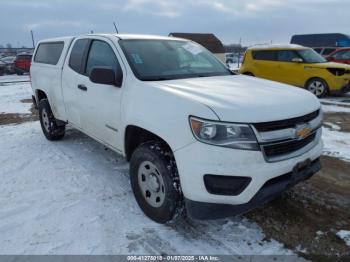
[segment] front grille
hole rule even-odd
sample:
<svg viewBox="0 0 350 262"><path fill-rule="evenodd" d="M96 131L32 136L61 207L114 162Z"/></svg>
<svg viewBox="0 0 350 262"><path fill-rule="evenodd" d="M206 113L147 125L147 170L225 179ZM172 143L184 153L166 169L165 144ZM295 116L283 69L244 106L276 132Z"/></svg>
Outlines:
<svg viewBox="0 0 350 262"><path fill-rule="evenodd" d="M297 124L306 123L311 121L319 116L320 110L311 113L303 116L290 119L282 120L278 121L268 122L258 123L254 124L255 129L260 132L264 132L277 130L289 128L294 128Z"/></svg>
<svg viewBox="0 0 350 262"><path fill-rule="evenodd" d="M294 140L282 143L267 145L263 146L263 148L265 155L269 158L275 157L283 155L290 154L303 148L315 140L316 136L316 133L314 133L302 140Z"/></svg>

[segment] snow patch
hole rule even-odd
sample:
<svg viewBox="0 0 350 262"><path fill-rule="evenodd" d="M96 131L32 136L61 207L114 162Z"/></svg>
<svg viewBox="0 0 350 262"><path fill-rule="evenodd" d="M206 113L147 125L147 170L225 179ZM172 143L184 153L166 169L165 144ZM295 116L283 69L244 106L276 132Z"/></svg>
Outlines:
<svg viewBox="0 0 350 262"><path fill-rule="evenodd" d="M332 130L324 127L323 130L323 135L324 147L323 154L326 155L339 158L346 161L350 161L350 133L341 132Z"/></svg>
<svg viewBox="0 0 350 262"><path fill-rule="evenodd" d="M289 250L285 249L282 244L273 240L267 242L260 227L255 223L243 217L238 217L214 221L196 221L184 220L175 225L159 225L149 220L138 207L133 195L129 181L129 165L121 157L76 130L68 129L65 138L61 141L53 143L46 140L41 131L39 121L16 125L0 126L0 181L0 254L162 254L210 254L271 255L294 254Z"/></svg>
<svg viewBox="0 0 350 262"><path fill-rule="evenodd" d="M342 231L339 231L336 235L340 238L345 241L345 242L350 248L350 231L344 230L340 230Z"/></svg>
<svg viewBox="0 0 350 262"><path fill-rule="evenodd" d="M350 113L350 107L346 107L334 105L326 105L322 104L322 108L323 112L328 113Z"/></svg>
<svg viewBox="0 0 350 262"><path fill-rule="evenodd" d="M30 84L31 83L19 83L17 84L6 85L0 86L0 113L14 113L23 114L30 113L30 109L32 104L31 102L24 103L20 100L27 99L31 99L32 94L32 90Z"/></svg>
<svg viewBox="0 0 350 262"><path fill-rule="evenodd" d="M6 82L11 82L24 81L28 81L30 80L28 75L24 75L20 76L16 75L7 75L3 76L0 76L0 84Z"/></svg>

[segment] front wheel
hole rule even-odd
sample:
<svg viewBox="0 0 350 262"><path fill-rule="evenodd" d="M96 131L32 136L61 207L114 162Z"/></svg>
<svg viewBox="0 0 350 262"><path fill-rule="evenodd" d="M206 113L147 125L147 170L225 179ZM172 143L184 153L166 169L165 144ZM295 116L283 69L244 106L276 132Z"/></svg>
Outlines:
<svg viewBox="0 0 350 262"><path fill-rule="evenodd" d="M179 217L183 210L183 204L177 168L172 152L166 146L159 142L148 142L138 147L133 154L130 163L130 175L131 185L137 202L139 206L146 215L155 222L163 224L171 221Z"/></svg>
<svg viewBox="0 0 350 262"><path fill-rule="evenodd" d="M328 86L326 82L322 79L318 78L314 78L310 80L309 80L306 85L306 89L312 93L319 98L324 97L328 92Z"/></svg>
<svg viewBox="0 0 350 262"><path fill-rule="evenodd" d="M243 73L243 75L254 77L254 74L250 72L247 72Z"/></svg>
<svg viewBox="0 0 350 262"><path fill-rule="evenodd" d="M51 110L51 108L47 99L42 99L39 103L39 117L41 125L42 130L46 138L51 141L58 140L62 139L64 137L65 133L65 125L61 126L57 125L57 122Z"/></svg>

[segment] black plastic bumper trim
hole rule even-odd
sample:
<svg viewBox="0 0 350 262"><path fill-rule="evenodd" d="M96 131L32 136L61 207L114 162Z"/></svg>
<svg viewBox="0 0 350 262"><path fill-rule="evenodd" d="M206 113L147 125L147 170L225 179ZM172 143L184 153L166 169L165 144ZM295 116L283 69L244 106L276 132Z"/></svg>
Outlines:
<svg viewBox="0 0 350 262"><path fill-rule="evenodd" d="M213 219L217 219L226 217L230 217L245 213L272 200L278 196L283 192L294 186L300 182L310 178L321 169L321 164L319 159L313 160L315 161L307 160L298 164L294 168L292 172L286 174L272 179L266 182L262 188L258 192L248 203L239 205L217 204L208 203L193 201L185 198L187 213L191 218L200 220Z"/></svg>

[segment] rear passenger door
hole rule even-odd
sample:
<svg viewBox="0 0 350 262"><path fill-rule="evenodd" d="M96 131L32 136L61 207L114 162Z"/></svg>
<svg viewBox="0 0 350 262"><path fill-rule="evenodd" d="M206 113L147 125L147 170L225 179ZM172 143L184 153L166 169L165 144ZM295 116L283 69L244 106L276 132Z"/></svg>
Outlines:
<svg viewBox="0 0 350 262"><path fill-rule="evenodd" d="M297 53L296 51L292 50L279 50L277 54L278 60L279 62L275 72L278 77L279 81L288 84L297 86L301 86L305 83L304 76L305 72L304 68L304 64L299 62L293 62L293 59L297 59L295 58L301 59L301 58Z"/></svg>
<svg viewBox="0 0 350 262"><path fill-rule="evenodd" d="M256 77L258 77L271 80L278 81L275 73L275 69L278 64L277 61L277 55L276 51L272 50L256 50L252 52L253 60L254 60L253 65L254 69L253 72Z"/></svg>
<svg viewBox="0 0 350 262"><path fill-rule="evenodd" d="M78 53L82 53L81 58L80 69L80 73L66 72L72 74L74 80L70 85L70 92L75 98L68 103L68 108L72 113L72 121L75 121L76 125L86 133L98 140L112 147L117 150L121 150L120 137L120 118L121 100L123 85L119 87L112 85L104 85L91 82L89 78L91 71L94 67L107 67L112 69L116 72L118 70L123 71L117 49L111 41L102 37L97 37L92 39L83 39L88 41L86 42L82 41L79 45L81 48L77 48ZM71 54L74 56L74 46ZM84 51L80 49L84 47Z"/></svg>

